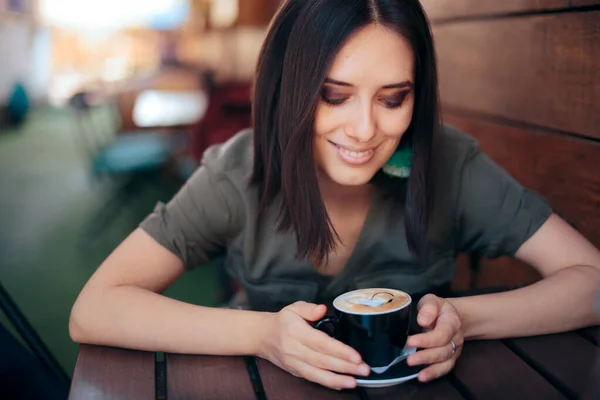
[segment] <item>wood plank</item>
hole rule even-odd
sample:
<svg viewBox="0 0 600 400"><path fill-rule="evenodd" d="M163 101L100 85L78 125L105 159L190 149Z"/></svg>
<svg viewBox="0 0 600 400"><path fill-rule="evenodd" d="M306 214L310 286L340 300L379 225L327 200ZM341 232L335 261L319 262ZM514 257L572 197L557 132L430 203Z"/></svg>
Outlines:
<svg viewBox="0 0 600 400"><path fill-rule="evenodd" d="M471 272L469 266L469 256L466 252L458 256L456 260L456 266L455 273L452 284L452 290L457 291L466 290L470 288Z"/></svg>
<svg viewBox="0 0 600 400"><path fill-rule="evenodd" d="M570 5L574 7L577 6L585 6L600 5L600 0L570 0Z"/></svg>
<svg viewBox="0 0 600 400"><path fill-rule="evenodd" d="M167 395L169 399L190 399L255 400L256 396L250 377L247 371L245 362L242 357L230 357L170 354L166 356L167 362Z"/></svg>
<svg viewBox="0 0 600 400"><path fill-rule="evenodd" d="M501 287L514 288L518 286L531 284L536 282L542 278L541 274L532 266L510 257L503 257L493 260L482 258L479 271L475 279L475 287L481 288L488 287Z"/></svg>
<svg viewBox="0 0 600 400"><path fill-rule="evenodd" d="M422 384L415 380L399 385L386 388L370 389L365 390L369 400L385 400L389 399L402 400L418 400L425 399L448 400L462 400L463 396L454 388L446 378L441 378L432 382Z"/></svg>
<svg viewBox="0 0 600 400"><path fill-rule="evenodd" d="M523 399L565 399L563 395L503 344L498 341L479 341L477 342L467 342L454 370L453 374L475 398L488 400Z"/></svg>
<svg viewBox="0 0 600 400"><path fill-rule="evenodd" d="M586 236L591 242L600 248L600 162L600 144L592 141L545 133L504 125L498 123L461 116L457 114L446 112L444 118L446 122L455 126L479 140L481 149L525 186L541 194L550 203L554 210Z"/></svg>
<svg viewBox="0 0 600 400"><path fill-rule="evenodd" d="M596 400L600 399L600 381L598 378L600 375L600 359L598 359L595 366L590 373L591 378L588 386L585 391L584 395L582 396L582 400Z"/></svg>
<svg viewBox="0 0 600 400"><path fill-rule="evenodd" d="M433 23L440 19L446 19L467 17L495 15L509 13L555 9L566 8L569 4L569 0L505 0L501 1L493 0L420 0L428 16Z"/></svg>
<svg viewBox="0 0 600 400"><path fill-rule="evenodd" d="M452 283L452 289L459 294L472 289L498 289L503 288L510 289L534 283L541 279L541 274L534 268L529 265L510 257L503 257L493 260L482 258L480 260L480 265L474 278L473 287L470 286L471 272L469 265L468 254L461 254L456 261L456 267L455 276Z"/></svg>
<svg viewBox="0 0 600 400"><path fill-rule="evenodd" d="M256 26L263 27L269 24L271 19L277 10L281 2L280 0L243 0L238 2L238 16L235 23L236 26Z"/></svg>
<svg viewBox="0 0 600 400"><path fill-rule="evenodd" d="M331 400L339 400L344 399L348 400L361 398L356 390L336 391L294 376L276 366L270 362L261 358L257 358L256 360L267 399L303 400L308 399Z"/></svg>
<svg viewBox="0 0 600 400"><path fill-rule="evenodd" d="M593 343L597 346L600 346L600 326L596 326L598 327L591 327L580 330L579 333L583 336L588 340Z"/></svg>
<svg viewBox="0 0 600 400"><path fill-rule="evenodd" d="M70 400L90 399L151 399L155 398L154 353L87 345L80 345L69 397Z"/></svg>
<svg viewBox="0 0 600 400"><path fill-rule="evenodd" d="M600 138L600 73L600 10L587 12L546 15L441 25L434 28L440 75L440 91L444 108L469 110L563 131Z"/></svg>
<svg viewBox="0 0 600 400"><path fill-rule="evenodd" d="M576 333L570 332L568 333L516 339L507 341L510 347L523 359L554 382L561 382L556 386L563 388L563 392L568 393L571 397L582 398L590 384L590 371L593 371L597 361L600 360L600 349Z"/></svg>

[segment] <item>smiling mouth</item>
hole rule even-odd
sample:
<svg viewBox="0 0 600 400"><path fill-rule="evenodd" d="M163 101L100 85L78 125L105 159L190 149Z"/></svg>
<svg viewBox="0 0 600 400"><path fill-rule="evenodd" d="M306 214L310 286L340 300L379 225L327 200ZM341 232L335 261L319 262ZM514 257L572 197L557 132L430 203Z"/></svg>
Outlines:
<svg viewBox="0 0 600 400"><path fill-rule="evenodd" d="M363 164L367 162L371 159L375 152L378 146L373 147L369 149L361 150L354 149L345 147L337 144L333 142L329 141L330 144L334 146L337 150L339 155L342 159L348 163L355 165L359 165Z"/></svg>
<svg viewBox="0 0 600 400"><path fill-rule="evenodd" d="M342 152L346 155L350 156L351 157L360 158L373 153L376 149L378 146L373 147L369 149L363 150L357 150L349 148L343 146L330 141L328 142L330 143L336 147Z"/></svg>

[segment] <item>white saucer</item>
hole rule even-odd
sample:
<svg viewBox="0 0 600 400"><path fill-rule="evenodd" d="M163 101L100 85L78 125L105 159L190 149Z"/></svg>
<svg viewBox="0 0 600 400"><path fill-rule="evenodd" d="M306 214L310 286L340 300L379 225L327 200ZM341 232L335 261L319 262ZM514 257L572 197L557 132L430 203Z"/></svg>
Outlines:
<svg viewBox="0 0 600 400"><path fill-rule="evenodd" d="M414 374L393 379L369 380L356 379L357 386L368 388L382 388L396 385L401 384L410 380L414 379L418 377L418 373Z"/></svg>
<svg viewBox="0 0 600 400"><path fill-rule="evenodd" d="M389 370L382 374L371 373L370 377L356 377L357 386L368 388L380 388L392 386L400 384L418 377L418 373L423 367L409 367L404 360L399 363L389 368ZM407 356L416 352L416 348L407 346L403 351L401 356ZM376 378L381 374L381 379Z"/></svg>

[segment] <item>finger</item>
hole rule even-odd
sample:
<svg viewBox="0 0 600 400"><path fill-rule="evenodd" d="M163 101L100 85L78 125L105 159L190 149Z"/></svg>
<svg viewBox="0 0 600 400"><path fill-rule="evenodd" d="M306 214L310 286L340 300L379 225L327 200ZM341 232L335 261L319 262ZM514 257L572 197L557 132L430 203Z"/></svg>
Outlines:
<svg viewBox="0 0 600 400"><path fill-rule="evenodd" d="M451 371L455 364L455 359L451 359L440 363L434 364L427 368L423 370L419 373L418 378L420 382L428 382L438 378L445 375Z"/></svg>
<svg viewBox="0 0 600 400"><path fill-rule="evenodd" d="M310 349L311 348L303 347L301 354L297 357L302 361L313 366L330 371L346 374L368 376L370 373L370 367L364 363L357 364Z"/></svg>
<svg viewBox="0 0 600 400"><path fill-rule="evenodd" d="M297 360L298 361L292 363L291 367L296 370L298 374L308 380L336 390L356 388L356 382L355 378L349 376L337 374L320 368L315 367Z"/></svg>
<svg viewBox="0 0 600 400"><path fill-rule="evenodd" d="M325 333L316 329L308 327L310 331L305 333L303 330L299 339L305 346L315 351L341 359L347 360L355 364L358 364L362 362L362 358L358 352L353 348L331 337Z"/></svg>
<svg viewBox="0 0 600 400"><path fill-rule="evenodd" d="M418 304L418 310L417 321L419 325L425 328L431 327L435 322L440 312L444 300L432 294L428 294L421 299Z"/></svg>
<svg viewBox="0 0 600 400"><path fill-rule="evenodd" d="M318 305L301 301L294 303L287 308L292 311L298 315L305 320L313 322L323 318L327 310L326 305Z"/></svg>
<svg viewBox="0 0 600 400"><path fill-rule="evenodd" d="M448 344L455 334L455 330L448 324L438 324L435 329L428 332L414 335L409 338L408 341L409 346L421 348L432 348L444 346Z"/></svg>
<svg viewBox="0 0 600 400"><path fill-rule="evenodd" d="M409 356L407 360L408 365L413 366L419 365L434 364L443 362L448 360L454 357L453 348L449 343L448 345L419 351Z"/></svg>

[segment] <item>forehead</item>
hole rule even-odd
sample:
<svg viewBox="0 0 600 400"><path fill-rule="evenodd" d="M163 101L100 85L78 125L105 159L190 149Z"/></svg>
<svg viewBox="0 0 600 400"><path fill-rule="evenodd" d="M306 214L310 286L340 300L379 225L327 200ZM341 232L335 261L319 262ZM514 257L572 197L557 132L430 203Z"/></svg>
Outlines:
<svg viewBox="0 0 600 400"><path fill-rule="evenodd" d="M350 83L356 86L374 86L379 87L398 82L414 79L414 53L410 42L402 36L391 30L379 25L370 25L363 28L350 37L336 56L328 74L329 78Z"/></svg>

